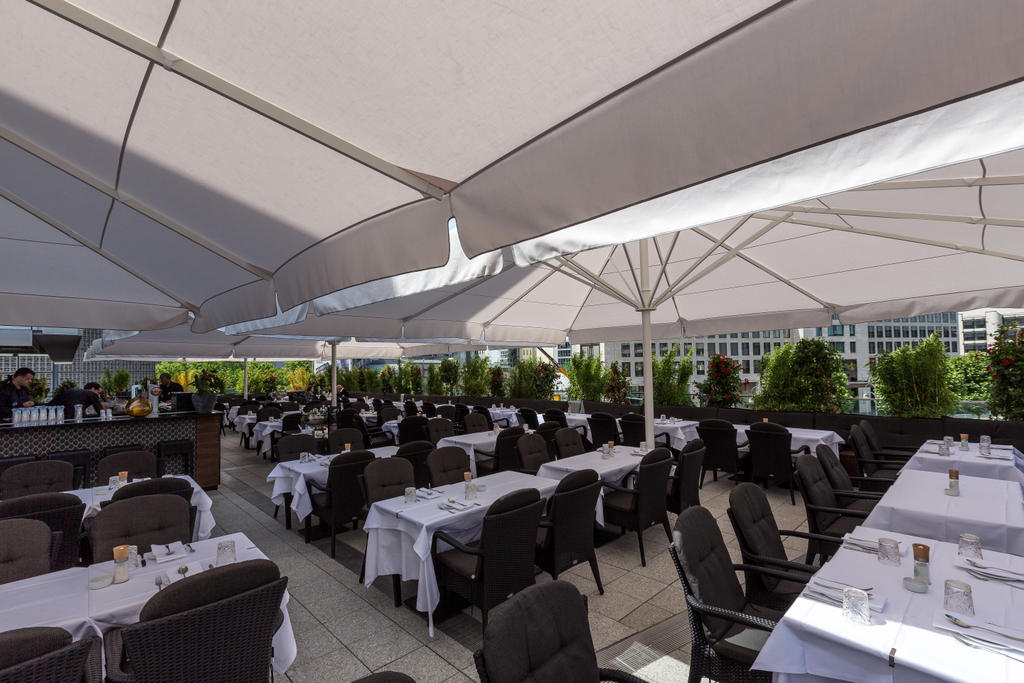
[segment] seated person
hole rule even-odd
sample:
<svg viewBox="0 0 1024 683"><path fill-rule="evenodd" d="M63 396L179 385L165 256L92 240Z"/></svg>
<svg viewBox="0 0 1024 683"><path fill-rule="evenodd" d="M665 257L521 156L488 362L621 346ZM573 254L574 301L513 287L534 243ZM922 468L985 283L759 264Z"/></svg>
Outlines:
<svg viewBox="0 0 1024 683"><path fill-rule="evenodd" d="M83 405L84 411L91 407L95 411L95 415L99 416L101 411L105 407L100 399L102 391L100 384L93 382L89 382L82 388L71 388L63 390L54 396L49 405L59 405L64 407L66 419L73 419L75 415L74 405L79 404Z"/></svg>

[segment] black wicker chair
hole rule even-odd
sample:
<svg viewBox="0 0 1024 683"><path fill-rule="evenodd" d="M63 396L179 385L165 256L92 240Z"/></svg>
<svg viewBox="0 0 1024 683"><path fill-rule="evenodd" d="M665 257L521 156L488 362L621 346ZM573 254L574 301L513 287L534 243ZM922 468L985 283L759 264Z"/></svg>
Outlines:
<svg viewBox="0 0 1024 683"><path fill-rule="evenodd" d="M154 595L142 608L139 622L107 633L104 639L108 680L117 683L135 681L269 681L272 652L272 638L281 621L280 605L287 583L287 577L280 577L277 566L268 560L250 560L208 570L180 580Z"/></svg>
<svg viewBox="0 0 1024 683"><path fill-rule="evenodd" d="M733 424L725 420L717 419L708 419L699 422L697 428L698 434L705 444L706 450L701 476L700 486L702 487L706 472L710 470L713 474L713 480L717 481L719 470L735 475L740 479L740 474L749 471L749 454L739 450L747 445L747 441L737 444L737 433Z"/></svg>
<svg viewBox="0 0 1024 683"><path fill-rule="evenodd" d="M403 405L403 411L405 416L408 417L417 416L420 412L415 402L411 400L406 400Z"/></svg>
<svg viewBox="0 0 1024 683"><path fill-rule="evenodd" d="M365 514L362 488L359 481L367 465L375 460L374 454L367 450L356 450L335 456L329 467L326 488L320 489L314 482L307 480L307 490L312 506L312 513L305 518L305 532L307 544L311 537L311 517L315 515L329 526L331 537L331 558L336 556L336 535L350 522L353 530L358 529L358 522Z"/></svg>
<svg viewBox="0 0 1024 683"><path fill-rule="evenodd" d="M456 409L454 405L443 404L445 405L435 406L436 416L451 420L454 424L456 413ZM426 413L426 402L424 406Z"/></svg>
<svg viewBox="0 0 1024 683"><path fill-rule="evenodd" d="M604 593L594 546L595 511L602 485L595 470L585 469L572 472L563 478L547 503L546 515L541 519L537 536L535 563L557 580L560 573L584 561L589 562L596 583L600 593Z"/></svg>
<svg viewBox="0 0 1024 683"><path fill-rule="evenodd" d="M787 571L795 576L791 579L782 579L751 571L745 572L745 588L747 599L754 603L781 610L787 609L803 589L806 582L816 571L815 567L801 563L789 561L782 540L782 536L790 536L808 539L811 535L807 533L779 529L767 498L762 490L752 483L742 483L730 491L728 515L734 531L737 537L744 562L753 565Z"/></svg>
<svg viewBox="0 0 1024 683"><path fill-rule="evenodd" d="M554 435L554 440L558 453L558 458L566 458L582 454L586 452L582 439L579 433L576 429L566 427L562 427L557 430Z"/></svg>
<svg viewBox="0 0 1024 683"><path fill-rule="evenodd" d="M405 443L400 446L393 457L407 459L413 466L415 484L417 488L427 487L431 485L430 471L427 464L427 458L434 449L434 444L428 440L419 440Z"/></svg>
<svg viewBox="0 0 1024 683"><path fill-rule="evenodd" d="M496 438L493 458L477 459L477 475L482 476L496 472L511 470L521 470L523 466L520 460L516 445L520 437L526 433L522 427L511 427L502 430Z"/></svg>
<svg viewBox="0 0 1024 683"><path fill-rule="evenodd" d="M489 610L523 589L534 584L534 551L538 527L544 504L537 489L521 489L502 496L492 503L484 517L479 541L466 545L442 530L434 533L431 548L442 602L449 591L455 592L481 608L483 626L486 630ZM438 553L437 546L439 540L451 545L451 549Z"/></svg>
<svg viewBox="0 0 1024 683"><path fill-rule="evenodd" d="M403 458L393 458L376 459L366 465L361 479L367 511L376 502L403 495L406 488L415 486L415 474L413 466L410 461ZM395 607L401 607L401 575L392 574L392 583ZM365 554L360 572L359 583L363 583L365 572Z"/></svg>
<svg viewBox="0 0 1024 683"><path fill-rule="evenodd" d="M530 408L519 408L517 412L519 423L527 428L534 430L538 429L540 423L539 422L538 415L536 411Z"/></svg>
<svg viewBox="0 0 1024 683"><path fill-rule="evenodd" d="M677 514L688 507L695 505L700 505L699 492L700 475L702 470L706 449L701 439L697 438L687 442L676 461L675 471L670 474L666 491L666 509Z"/></svg>
<svg viewBox="0 0 1024 683"><path fill-rule="evenodd" d="M413 416L411 417L406 417L398 423L398 444L401 445L416 441L430 441L429 422L428 418L421 416Z"/></svg>
<svg viewBox="0 0 1024 683"><path fill-rule="evenodd" d="M536 475L541 465L551 460L547 445L543 437L536 434L524 434L517 439L516 446L520 462L520 472Z"/></svg>
<svg viewBox="0 0 1024 683"><path fill-rule="evenodd" d="M86 449L76 449L74 450L59 451L48 453L45 457L49 460L59 460L71 463L74 468L74 479L72 487L75 490L84 488L92 485L92 469L91 464L92 452Z"/></svg>
<svg viewBox="0 0 1024 683"><path fill-rule="evenodd" d="M535 433L539 435L544 439L552 458L556 458L560 457L555 438L557 431L563 428L558 423L552 422L543 422L535 429Z"/></svg>
<svg viewBox="0 0 1024 683"><path fill-rule="evenodd" d="M368 426L359 414L353 414L351 417L351 426L359 430L362 434L364 443L369 448L396 445L391 436L385 432L379 427L380 423L372 428Z"/></svg>
<svg viewBox="0 0 1024 683"><path fill-rule="evenodd" d="M484 630L483 647L473 655L481 683L518 683L522 681L564 681L581 682L616 681L624 683L640 683L641 679L622 671L599 668L589 625L586 600L572 584L564 581L555 581L526 588L493 610L490 622Z"/></svg>
<svg viewBox="0 0 1024 683"><path fill-rule="evenodd" d="M189 531L191 540L193 536L198 510L191 502L194 491L191 483L187 480L174 477L164 477L133 482L116 490L109 501L100 502L101 509L118 501L141 496L166 494L179 496L189 503L189 516L190 522Z"/></svg>
<svg viewBox="0 0 1024 683"><path fill-rule="evenodd" d="M751 666L782 614L778 611L756 605L747 600L736 576L736 571L748 569L789 579L785 573L744 564L733 565L716 521L707 509L698 506L685 509L676 520L674 540L668 547L684 590L691 630L691 656L688 683L697 683L705 677L718 681L768 683L773 680L770 672L752 670Z"/></svg>
<svg viewBox="0 0 1024 683"><path fill-rule="evenodd" d="M8 500L21 496L42 493L59 492L72 490L74 479L74 466L70 463L58 460L35 460L5 468L0 475L0 500Z"/></svg>
<svg viewBox="0 0 1024 683"><path fill-rule="evenodd" d="M646 440L645 429L645 416L631 412L625 414L619 418L619 426L621 430L623 444L629 446L639 447L640 443ZM654 435L654 442L648 445L649 449L661 445L671 450L671 439L670 435L666 433Z"/></svg>
<svg viewBox="0 0 1024 683"><path fill-rule="evenodd" d="M488 425L488 429L493 429L496 423L499 427L506 428L510 426L508 418L500 418L496 420L492 418L489 409L481 405L477 405L473 406L473 413L482 415L486 420Z"/></svg>
<svg viewBox="0 0 1024 683"><path fill-rule="evenodd" d="M866 437L858 425L851 425L850 430L850 440L853 446L856 459L862 475L865 479L861 483L860 489L871 491L884 491L888 489L899 475L900 471L909 459L910 454L897 455L891 452L880 454L871 449Z"/></svg>
<svg viewBox="0 0 1024 683"><path fill-rule="evenodd" d="M818 459L812 455L800 455L796 462L796 483L803 496L809 529L812 535L808 542L808 546L805 563L814 564L815 557L820 556L822 564L837 550L844 535L860 525L869 513L865 511L843 507L839 501L841 497L848 499L856 496L851 492L838 492L833 489ZM822 536L832 538L823 541Z"/></svg>
<svg viewBox="0 0 1024 683"><path fill-rule="evenodd" d="M435 487L464 481L466 472L471 472L470 457L460 446L447 446L434 449L427 457L427 465L430 472L430 480Z"/></svg>
<svg viewBox="0 0 1024 683"><path fill-rule="evenodd" d="M567 419L564 411L559 409L551 408L544 411L544 420L545 422L549 421L557 423L562 427L568 427Z"/></svg>
<svg viewBox="0 0 1024 683"><path fill-rule="evenodd" d="M371 401L372 407L375 412L379 412L381 408L382 408L384 404L382 400L378 398L372 398Z"/></svg>
<svg viewBox="0 0 1024 683"><path fill-rule="evenodd" d="M151 452L140 450L132 450L114 453L103 457L97 464L95 469L97 482L104 485L112 476L116 476L122 471L127 471L129 481L138 478L152 478L157 476L157 457Z"/></svg>
<svg viewBox="0 0 1024 683"><path fill-rule="evenodd" d="M398 420L402 415L401 410L397 407L390 403L381 405L377 411L378 419L377 425L381 426L386 422L393 420Z"/></svg>
<svg viewBox="0 0 1024 683"><path fill-rule="evenodd" d="M604 508L605 522L619 526L623 534L628 530L634 530L637 534L642 566L646 566L646 559L642 533L649 527L661 523L670 542L672 537L665 504L665 492L673 460L670 450L663 448L656 448L641 458L638 471L635 476L635 487L632 488L606 482L605 487L612 490L604 496Z"/></svg>
<svg viewBox="0 0 1024 683"><path fill-rule="evenodd" d="M441 439L453 436L455 433L453 424L450 419L439 417L429 419L427 430L429 440L436 445Z"/></svg>
<svg viewBox="0 0 1024 683"><path fill-rule="evenodd" d="M467 431L465 421L466 417L472 414L470 408L465 404L459 403L454 405L454 412L451 418L457 432ZM486 420L484 420L485 427L486 429Z"/></svg>
<svg viewBox="0 0 1024 683"><path fill-rule="evenodd" d="M60 545L53 558L52 569L56 571L73 567L78 562L79 556L80 533L85 509L85 505L75 494L65 493L42 493L23 496L7 501L0 501L0 520L17 518L38 520L46 524L52 532L61 532Z"/></svg>
<svg viewBox="0 0 1024 683"><path fill-rule="evenodd" d="M489 427L485 417L477 413L469 413L463 417L461 424L463 433L476 433L488 431ZM459 423L452 422L458 432Z"/></svg>
<svg viewBox="0 0 1024 683"><path fill-rule="evenodd" d="M438 417L438 410L435 404L431 402L425 401L422 404L422 412L428 419Z"/></svg>
<svg viewBox="0 0 1024 683"><path fill-rule="evenodd" d="M873 425L866 419L861 419L857 425L864 436L872 452L878 457L890 456L896 459L904 459L914 454L919 449L916 447L891 445L887 444L882 444Z"/></svg>
<svg viewBox="0 0 1024 683"><path fill-rule="evenodd" d="M810 453L809 447L805 445L792 450L792 434L784 426L769 422L760 422L750 425L746 430L749 446L750 468L750 477L752 481L762 483L766 488L769 479L774 479L776 485L788 485L792 505L796 505L793 487L793 456L799 453Z"/></svg>
<svg viewBox="0 0 1024 683"><path fill-rule="evenodd" d="M0 584L7 583L48 573L52 569L55 550L61 543L61 532L52 532L45 523L34 519L15 519L0 520Z"/></svg>
<svg viewBox="0 0 1024 683"><path fill-rule="evenodd" d="M90 661L90 653L100 652L100 638L89 636L73 643L71 634L63 628L51 627L28 627L0 633L0 683L45 683L56 682L79 683L98 683L101 677L100 656L94 656L95 662Z"/></svg>
<svg viewBox="0 0 1024 683"><path fill-rule="evenodd" d="M605 444L612 442L617 445L622 443L622 439L620 435L618 425L615 417L608 413L602 412L596 412L591 414L588 419L588 423L590 427L591 439L594 444Z"/></svg>
<svg viewBox="0 0 1024 683"><path fill-rule="evenodd" d="M827 444L819 444L816 448L816 454L829 482L834 490L843 492L860 494L855 498L849 497L839 501L843 507L851 507L868 511L872 510L875 502L884 495L880 492L854 491L854 480L862 485L866 483L873 485L883 481L887 481L891 484L895 480L880 480L863 477L851 477L836 455Z"/></svg>
<svg viewBox="0 0 1024 683"><path fill-rule="evenodd" d="M167 544L177 541L185 543L190 541L190 506L181 496L163 494L142 496L118 501L102 508L93 519L88 531L89 540L94 562L103 562L113 558L112 548L119 545L137 545L140 554L149 551L152 544Z"/></svg>
<svg viewBox="0 0 1024 683"><path fill-rule="evenodd" d="M273 431L270 433L271 445L271 461L278 461L278 444L281 439L287 436L301 434L302 421L303 415L299 413L293 413L282 417L281 431Z"/></svg>
<svg viewBox="0 0 1024 683"><path fill-rule="evenodd" d="M357 429L351 427L334 429L328 436L327 445L327 453L332 454L342 453L345 449L345 444L349 444L349 450L361 450L365 448L362 432Z"/></svg>

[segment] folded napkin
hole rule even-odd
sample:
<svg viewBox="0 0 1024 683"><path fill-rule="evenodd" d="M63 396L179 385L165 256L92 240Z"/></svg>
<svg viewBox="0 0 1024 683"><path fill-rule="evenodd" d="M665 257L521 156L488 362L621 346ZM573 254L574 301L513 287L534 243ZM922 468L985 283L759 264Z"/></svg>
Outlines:
<svg viewBox="0 0 1024 683"><path fill-rule="evenodd" d="M970 570L993 577L998 579L1024 582L1024 571L1012 569L1009 562L1004 558L973 560L976 564L972 564L965 558L959 555L955 555L953 562L954 566L966 570Z"/></svg>
<svg viewBox="0 0 1024 683"><path fill-rule="evenodd" d="M991 449L1007 450L1011 451L1015 448L1013 445L999 444L991 444Z"/></svg>
<svg viewBox="0 0 1024 683"><path fill-rule="evenodd" d="M158 564L160 564L174 560L179 560L190 554L181 542L174 542L168 545L162 544L153 544L152 551Z"/></svg>
<svg viewBox="0 0 1024 683"><path fill-rule="evenodd" d="M848 533L843 538L843 543L863 549L877 552L878 548L878 539L868 537L862 533L858 536L854 536ZM899 540L899 550L901 556L906 556L908 552L910 544ZM881 539L886 536L880 536Z"/></svg>
<svg viewBox="0 0 1024 683"><path fill-rule="evenodd" d="M461 501L452 499L445 502L439 503L439 507L443 509L451 509L459 511L468 509L474 505Z"/></svg>
<svg viewBox="0 0 1024 683"><path fill-rule="evenodd" d="M180 574L177 567L168 569L164 572L164 577L165 579L164 586L190 576L193 576L202 572L203 568L199 562L187 563L188 572L184 575Z"/></svg>
<svg viewBox="0 0 1024 683"><path fill-rule="evenodd" d="M813 578L807 586L804 592L812 595L825 596L827 599L838 600L840 608L844 597L842 588L815 582ZM886 598L883 596L876 596L869 592L869 608L871 612L880 613L884 611L886 604Z"/></svg>
<svg viewBox="0 0 1024 683"><path fill-rule="evenodd" d="M979 454L979 457L990 459L1000 460L1007 461L1013 461L1016 457L1011 453L999 453L991 452L988 454Z"/></svg>
<svg viewBox="0 0 1024 683"><path fill-rule="evenodd" d="M433 489L425 488L418 488L417 491L417 496L422 497L428 499L428 500L442 495L442 493Z"/></svg>
<svg viewBox="0 0 1024 683"><path fill-rule="evenodd" d="M940 607L933 614L932 626L938 629L955 633L991 643L1020 652L1024 652L1024 630L1006 626L994 625L991 620L977 614L973 617L952 613ZM963 622L970 624L973 628L958 626L947 619L947 614L954 617ZM979 608L975 603L975 610Z"/></svg>

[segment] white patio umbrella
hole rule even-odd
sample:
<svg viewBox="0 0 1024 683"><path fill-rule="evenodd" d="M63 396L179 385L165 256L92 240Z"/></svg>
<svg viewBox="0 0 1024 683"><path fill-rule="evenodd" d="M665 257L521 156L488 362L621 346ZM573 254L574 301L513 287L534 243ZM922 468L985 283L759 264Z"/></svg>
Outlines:
<svg viewBox="0 0 1024 683"><path fill-rule="evenodd" d="M1017 48L1024 7L1013 3L915 0L842 3L758 0L667 0L635 6L611 0L500 3L447 1L434 3L206 2L195 0L113 3L99 0L4 2L0 16L0 196L54 227L68 244L45 242L0 252L0 272L12 271L29 251L38 263L65 268L69 244L86 257L115 264L71 271L106 283L129 268L133 285L164 311L154 319L113 320L109 327L159 327L182 321L180 309L199 313L205 329L275 314L344 287L443 265L450 251L446 224L455 215L464 252L473 258L657 198L700 190L704 212L668 229L708 223L926 168L877 168L870 178L850 182L872 154L831 157L822 146L870 130L907 150L921 138L899 123L920 112L938 112L984 92L997 97L1024 76L1024 53ZM752 170L800 151L834 163L833 175L790 175L784 196L734 192L730 203L714 202L707 193L731 177L734 190ZM22 323L75 314L63 288L26 287L41 298L16 310ZM99 288L77 314L111 313ZM637 222L629 239L663 233L666 225Z"/></svg>

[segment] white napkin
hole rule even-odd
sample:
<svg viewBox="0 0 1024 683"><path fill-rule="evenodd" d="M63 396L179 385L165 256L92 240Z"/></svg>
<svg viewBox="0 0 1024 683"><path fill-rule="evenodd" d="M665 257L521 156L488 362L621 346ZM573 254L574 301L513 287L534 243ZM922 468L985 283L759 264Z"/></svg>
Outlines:
<svg viewBox="0 0 1024 683"><path fill-rule="evenodd" d="M417 491L417 495L426 499L431 499L443 495L438 491L427 488L418 488Z"/></svg>
<svg viewBox="0 0 1024 683"><path fill-rule="evenodd" d="M843 543L855 546L867 550L878 551L878 539L865 538L864 534L855 537L848 533L843 538ZM909 548L909 543L898 541L900 554L902 556L906 556Z"/></svg>
<svg viewBox="0 0 1024 683"><path fill-rule="evenodd" d="M1004 558L974 560L984 567L980 567L970 564L963 556L955 555L953 562L954 566L967 570L971 570L990 575L1007 580L1024 582L1024 572L1020 573L1016 573L1009 567L1009 563Z"/></svg>
<svg viewBox="0 0 1024 683"><path fill-rule="evenodd" d="M180 560L190 553L181 542L176 542L166 545L163 544L153 544L152 551L158 564L162 564L174 560ZM167 552L169 547L170 553Z"/></svg>
<svg viewBox="0 0 1024 683"><path fill-rule="evenodd" d="M816 583L812 577L806 588L805 592L819 593L825 595L842 603L843 599L843 589L839 587L835 587L821 582ZM869 592L869 608L872 612L881 613L884 609L886 605L886 598L883 596L875 596ZM827 582L829 579L822 579L822 582Z"/></svg>
<svg viewBox="0 0 1024 683"><path fill-rule="evenodd" d="M472 505L464 502L452 499L445 502L440 503L439 505L451 508L457 510L464 510L469 509Z"/></svg>
<svg viewBox="0 0 1024 683"><path fill-rule="evenodd" d="M994 625L983 617L976 615L972 617L952 613L942 608L938 608L934 611L932 626L938 629L952 632L995 643L1001 646L1014 649L1019 652L1024 652L1024 640L1013 640L1017 638L1024 639L1024 631L1010 627ZM947 613L973 626L981 626L1015 637L1011 638L980 628L967 628L958 626L950 622L946 617Z"/></svg>
<svg viewBox="0 0 1024 683"><path fill-rule="evenodd" d="M199 562L187 563L188 573L184 576L179 573L176 568L169 569L165 571L164 576L165 580L164 585L168 585L188 576L193 576L202 572L203 568Z"/></svg>

